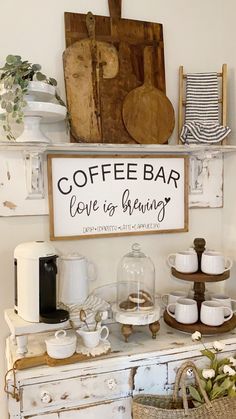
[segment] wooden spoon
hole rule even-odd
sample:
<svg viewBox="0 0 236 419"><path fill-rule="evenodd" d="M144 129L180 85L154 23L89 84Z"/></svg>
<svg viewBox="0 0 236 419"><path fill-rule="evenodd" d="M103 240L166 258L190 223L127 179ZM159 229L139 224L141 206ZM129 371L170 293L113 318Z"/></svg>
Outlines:
<svg viewBox="0 0 236 419"><path fill-rule="evenodd" d="M137 142L149 144L156 143L162 144L166 142L170 136L174 128L175 120L173 107L166 95L152 84L152 47L147 46L144 50L144 81L143 85L132 90L124 99L122 112L123 120L126 128L129 133Z"/></svg>

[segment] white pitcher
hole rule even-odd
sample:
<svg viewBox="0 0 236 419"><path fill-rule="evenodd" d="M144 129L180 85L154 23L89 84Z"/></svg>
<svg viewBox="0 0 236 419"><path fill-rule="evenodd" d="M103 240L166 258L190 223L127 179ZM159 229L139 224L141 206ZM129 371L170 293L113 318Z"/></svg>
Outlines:
<svg viewBox="0 0 236 419"><path fill-rule="evenodd" d="M86 259L85 257L77 253L73 253L69 254L60 256L59 261L59 291L58 295L59 301L67 305L77 304L81 304L85 301L88 296L89 292L89 280L92 280L96 279L96 269L94 264Z"/></svg>

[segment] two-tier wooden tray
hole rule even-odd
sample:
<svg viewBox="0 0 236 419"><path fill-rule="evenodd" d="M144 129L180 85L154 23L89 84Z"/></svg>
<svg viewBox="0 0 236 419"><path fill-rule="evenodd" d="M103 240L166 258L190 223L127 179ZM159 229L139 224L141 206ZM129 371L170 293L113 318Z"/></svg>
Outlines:
<svg viewBox="0 0 236 419"><path fill-rule="evenodd" d="M174 268L171 268L171 272L173 276L177 278L182 280L194 282L194 298L197 302L199 314L199 320L200 318L200 310L202 302L205 301L205 282L217 282L225 280L230 277L230 272L229 270L219 275L210 275L206 274L201 271L201 258L202 254L205 249L206 240L202 239L194 239L194 247L197 253L198 257L198 271L194 273L183 273L178 271ZM193 333L196 331L198 331L205 335L210 335L220 333L224 333L228 332L232 330L236 327L236 317L235 315L229 320L225 322L219 326L210 326L203 324L200 320L193 324L185 324L177 322L175 319L168 314L167 310L165 310L163 316L165 321L169 326L181 331L188 333Z"/></svg>

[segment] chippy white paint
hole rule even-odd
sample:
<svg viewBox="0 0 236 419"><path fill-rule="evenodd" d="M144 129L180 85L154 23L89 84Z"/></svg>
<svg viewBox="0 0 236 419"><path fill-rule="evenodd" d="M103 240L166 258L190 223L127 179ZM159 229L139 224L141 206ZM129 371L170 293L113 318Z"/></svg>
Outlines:
<svg viewBox="0 0 236 419"><path fill-rule="evenodd" d="M209 152L204 152L197 155L192 155L190 158L189 171L190 169L189 178L189 207L192 208L196 207L200 208L203 207L214 208L223 206L223 156L220 154L215 155Z"/></svg>
<svg viewBox="0 0 236 419"><path fill-rule="evenodd" d="M0 158L0 216L36 215L48 214L48 208L47 189L44 183L45 161L43 154L37 153L37 151L30 153L25 148L25 151L1 151Z"/></svg>
<svg viewBox="0 0 236 419"><path fill-rule="evenodd" d="M201 355L202 344L198 342L192 342L191 336L171 329L161 321L161 327L156 340L151 339L148 326L138 326L130 337L129 342L125 344L118 324L109 324L111 348L111 352L104 357L62 366L52 367L45 366L17 371L17 386L20 396L20 403L9 397L8 407L11 419L22 419L26 417L38 419L93 419L99 415L113 419L131 419L132 395L142 393L167 394L172 391L176 370L186 359L194 359L198 365L207 365L207 359ZM32 334L28 336L29 342L29 350L27 357L42 354L45 350L45 339L49 332L42 334ZM225 347L222 356L230 356L236 353L236 339L234 331L222 336ZM17 357L15 345L8 338L6 354L9 369ZM210 348L216 336L204 338L205 345ZM12 384L11 377L9 377L8 385L10 390Z"/></svg>
<svg viewBox="0 0 236 419"><path fill-rule="evenodd" d="M128 153L167 153L191 152L191 149L179 146L168 148L163 145L161 150L159 146L151 146L147 145L135 149L128 146L124 146L97 147L93 145L82 145L79 147L70 143L65 143L57 145L21 145L15 145L15 149L7 144L2 143L0 159L0 216L33 215L45 215L49 213L48 204L47 180L46 153L59 151L70 152L76 151L82 154L87 153L94 153L98 155L102 153L119 153L123 154ZM203 150L192 150L194 153L190 159L189 172L190 179L189 200L189 207L207 207L211 208L223 206L223 158L221 154L214 154L215 146L212 151L207 151L209 147Z"/></svg>

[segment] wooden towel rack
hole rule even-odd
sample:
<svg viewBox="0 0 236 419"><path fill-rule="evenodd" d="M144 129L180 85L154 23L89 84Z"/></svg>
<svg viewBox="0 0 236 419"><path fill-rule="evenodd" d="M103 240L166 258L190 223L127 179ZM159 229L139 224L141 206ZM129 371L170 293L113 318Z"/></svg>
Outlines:
<svg viewBox="0 0 236 419"><path fill-rule="evenodd" d="M186 74L184 74L184 70L182 65L179 68L179 92L178 115L178 142L181 143L180 136L181 131L184 123L184 108L186 103L184 94ZM226 126L227 106L227 64L223 64L222 67L222 71L218 73L217 74L218 77L222 79L221 82L221 96L218 101L221 105L221 119L220 123L224 126ZM226 140L223 140L222 144L224 144Z"/></svg>

